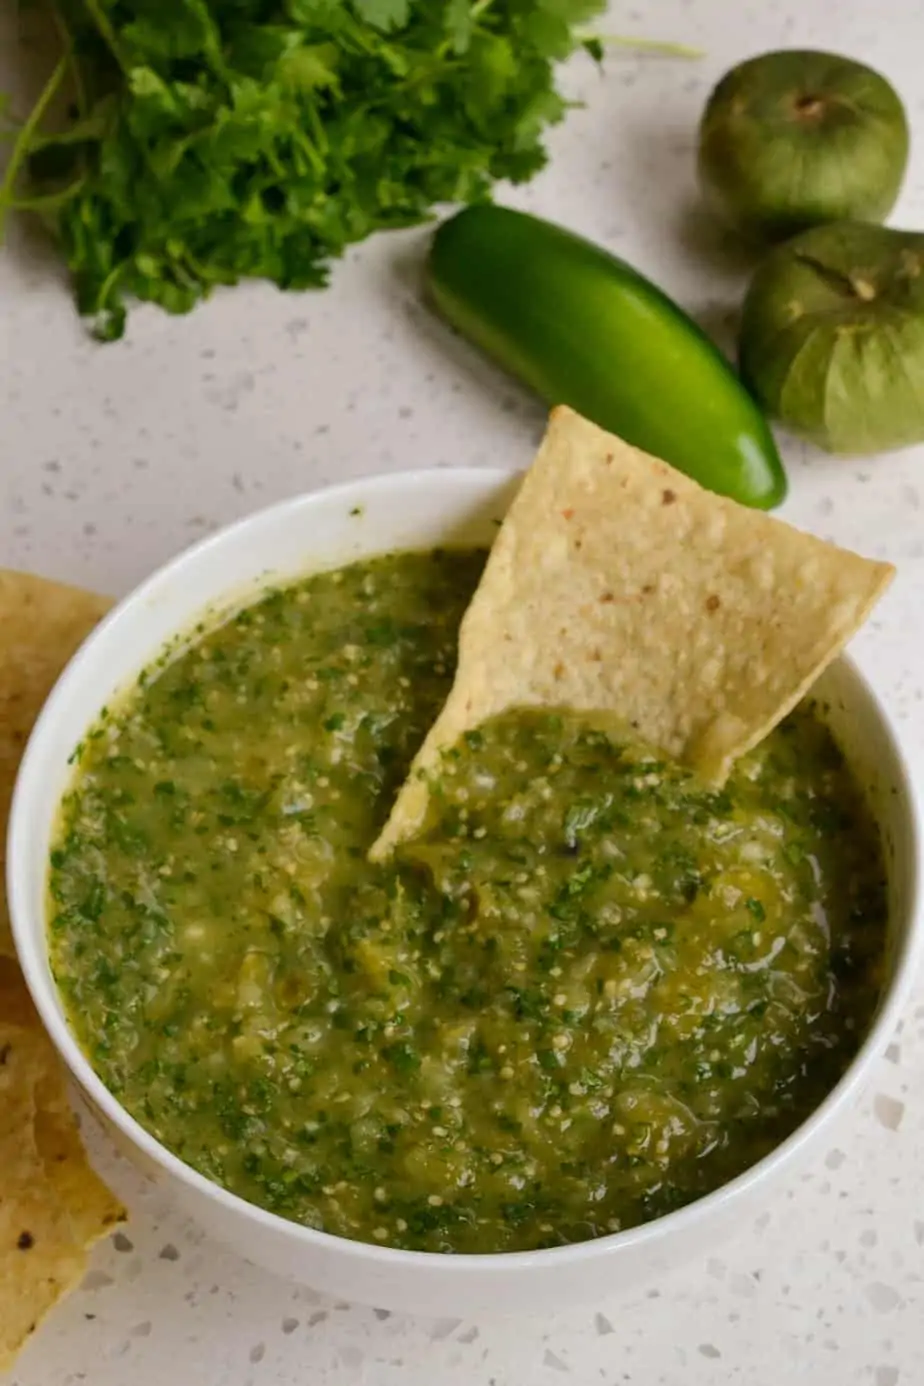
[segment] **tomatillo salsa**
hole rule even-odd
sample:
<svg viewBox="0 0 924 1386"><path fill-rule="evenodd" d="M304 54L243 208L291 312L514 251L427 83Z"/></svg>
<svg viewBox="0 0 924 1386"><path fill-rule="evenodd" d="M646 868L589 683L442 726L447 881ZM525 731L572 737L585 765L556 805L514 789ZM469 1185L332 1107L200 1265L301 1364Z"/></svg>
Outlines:
<svg viewBox="0 0 924 1386"><path fill-rule="evenodd" d="M75 1031L100 1077L133 1116L189 1165L242 1197L293 1220L341 1236L432 1252L498 1252L575 1242L646 1221L716 1188L765 1154L809 1115L856 1052L877 1000L886 929L885 873L878 832L829 732L805 704L739 764L725 791L712 792L633 741L605 735L574 715L518 712L487 723L444 758L424 832L385 866L370 866L365 855L452 680L458 623L481 573L481 551L386 555L275 590L161 659L85 738L61 812L49 873L51 961Z"/></svg>

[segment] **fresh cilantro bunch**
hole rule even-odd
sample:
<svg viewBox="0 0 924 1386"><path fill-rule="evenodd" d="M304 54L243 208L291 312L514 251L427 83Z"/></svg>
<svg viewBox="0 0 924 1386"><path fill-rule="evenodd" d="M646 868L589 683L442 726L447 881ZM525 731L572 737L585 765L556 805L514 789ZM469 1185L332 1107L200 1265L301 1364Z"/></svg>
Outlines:
<svg viewBox="0 0 924 1386"><path fill-rule="evenodd" d="M543 129L562 118L567 105L555 89L554 65L581 44L579 26L603 9L603 0L53 0L64 53L44 92L16 138L0 198L0 216L11 207L38 212L48 224L70 266L78 308L104 341L123 335L128 300L150 300L173 312L187 312L216 285L261 276L286 289L324 285L332 257L376 230L414 225L429 217L433 205L485 199L495 179L527 180L544 165ZM69 123L59 132L43 133L47 112L65 91L73 103Z"/></svg>

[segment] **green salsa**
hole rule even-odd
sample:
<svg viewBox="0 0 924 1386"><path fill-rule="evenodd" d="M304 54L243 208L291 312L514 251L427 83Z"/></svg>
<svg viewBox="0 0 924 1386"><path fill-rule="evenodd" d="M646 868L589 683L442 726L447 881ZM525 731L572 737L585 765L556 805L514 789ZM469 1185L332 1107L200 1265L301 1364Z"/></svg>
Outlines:
<svg viewBox="0 0 924 1386"><path fill-rule="evenodd" d="M277 589L165 656L85 738L61 813L49 872L50 958L75 1031L101 1078L132 1115L188 1164L243 1197L300 1223L350 1238L427 1251L496 1252L569 1243L638 1224L695 1199L741 1172L795 1129L834 1084L858 1046L877 1002L886 931L885 873L878 832L827 728L805 704L739 764L724 792L712 792L630 739L604 734L572 714L508 713L471 734L441 762L424 831L384 867L365 860L417 747L450 688L459 620L481 573L480 551L391 554Z"/></svg>

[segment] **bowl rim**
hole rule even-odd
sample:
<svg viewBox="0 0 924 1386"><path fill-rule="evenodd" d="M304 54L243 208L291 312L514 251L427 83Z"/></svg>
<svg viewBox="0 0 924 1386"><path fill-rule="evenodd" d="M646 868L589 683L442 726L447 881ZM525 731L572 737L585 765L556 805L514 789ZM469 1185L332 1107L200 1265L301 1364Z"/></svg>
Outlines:
<svg viewBox="0 0 924 1386"><path fill-rule="evenodd" d="M11 802L7 840L6 882L12 933L18 959L40 1019L70 1073L89 1100L144 1157L221 1210L315 1250L336 1251L341 1257L395 1271L416 1269L460 1279L488 1272L558 1266L606 1259L621 1250L646 1246L672 1233L689 1230L727 1210L756 1185L791 1166L820 1130L851 1104L892 1035L924 951L924 914L922 896L922 809L911 765L894 720L877 692L849 654L840 656L875 713L900 773L910 854L907 924L894 955L890 979L863 1040L840 1079L811 1113L778 1146L732 1179L694 1201L643 1224L583 1241L535 1250L452 1254L392 1248L313 1229L253 1204L199 1173L157 1140L121 1104L97 1074L71 1030L58 989L42 974L40 959L47 961L47 917L32 920L26 871L30 800L42 794L35 769L44 738L68 699L71 682L94 661L99 641L112 625L129 620L137 609L208 551L240 538L248 529L318 503L349 502L355 495L407 490L439 480L441 485L482 488L511 481L517 469L490 467L431 467L365 476L299 493L244 515L178 552L121 598L80 645L58 677L35 722L22 757ZM240 589L258 591L259 572L241 580ZM307 563L303 572L321 571ZM298 578L295 570L279 579Z"/></svg>

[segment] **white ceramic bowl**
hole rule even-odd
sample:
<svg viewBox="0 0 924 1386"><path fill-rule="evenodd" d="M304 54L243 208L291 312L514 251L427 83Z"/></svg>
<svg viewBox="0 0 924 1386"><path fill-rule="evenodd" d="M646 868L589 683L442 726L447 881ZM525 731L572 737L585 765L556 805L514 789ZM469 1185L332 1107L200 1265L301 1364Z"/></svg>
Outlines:
<svg viewBox="0 0 924 1386"><path fill-rule="evenodd" d="M892 1032L909 985L922 935L918 806L908 767L884 708L850 661L842 658L827 674L817 691L830 703L830 726L869 793L887 848L892 933L888 982L873 1027L846 1075L813 1115L771 1155L717 1192L645 1226L573 1246L527 1253L454 1257L406 1252L349 1241L304 1228L250 1205L185 1166L130 1117L97 1077L69 1029L47 962L44 885L51 833L72 750L97 714L177 632L191 626L206 607L232 605L267 582L390 550L460 542L490 542L517 480L506 473L481 470L432 470L370 479L294 499L257 514L196 545L152 577L115 609L73 658L47 703L27 747L16 789L8 844L8 890L16 946L31 991L48 1031L87 1098L107 1122L121 1148L153 1175L168 1182L176 1199L202 1226L252 1260L331 1294L397 1310L427 1314L540 1311L638 1286L684 1258L710 1252L723 1232L744 1227L776 1194L808 1151L824 1149Z"/></svg>

